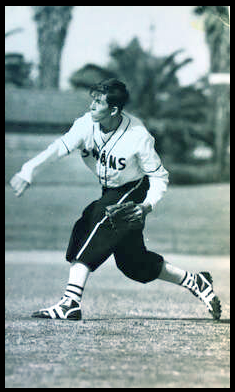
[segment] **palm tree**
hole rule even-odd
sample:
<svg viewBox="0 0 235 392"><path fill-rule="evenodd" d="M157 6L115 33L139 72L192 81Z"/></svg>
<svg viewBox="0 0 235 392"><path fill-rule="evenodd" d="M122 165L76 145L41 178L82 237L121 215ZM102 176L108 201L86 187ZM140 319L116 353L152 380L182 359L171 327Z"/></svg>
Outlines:
<svg viewBox="0 0 235 392"><path fill-rule="evenodd" d="M73 6L31 6L34 14L34 19L37 23L38 41L39 54L40 58L39 72L40 88L58 88L59 86L60 66L62 50L64 45L68 27L71 18Z"/></svg>
<svg viewBox="0 0 235 392"><path fill-rule="evenodd" d="M205 130L205 126L199 127L204 121L205 123L207 103L203 90L194 86L181 87L177 75L178 70L190 63L192 61L189 57L182 61L178 61L177 57L183 50L178 50L168 56L162 57L155 57L150 53L143 50L137 38L135 38L125 47L121 47L115 44L110 46L110 60L106 68L101 68L94 64L89 64L74 73L70 79L71 84L76 88L81 87L89 88L95 81L111 77L117 77L127 84L131 99L126 109L142 118L148 129L156 138L158 142L158 150L170 155L172 159L182 160L186 159L189 149L195 145L195 136L211 144L210 137ZM205 132L200 132L202 127Z"/></svg>
<svg viewBox="0 0 235 392"><path fill-rule="evenodd" d="M198 14L204 14L205 18L204 19L206 38L210 52L211 73L230 73L230 54L229 13L228 6L199 6L194 10ZM211 96L212 110L209 117L210 126L214 131L214 141L215 158L217 169L217 177L220 181L223 177L223 173L225 169L226 151L229 142L230 118L230 86L220 84L222 85L215 85L211 87Z"/></svg>
<svg viewBox="0 0 235 392"><path fill-rule="evenodd" d="M183 50L178 50L165 57L156 57L151 54L144 51L141 47L138 40L135 37L126 48L122 48L116 45L112 47L110 52L111 58L109 69L113 71L123 80L127 83L131 96L131 101L130 110L135 113L143 119L149 130L156 138L158 142L158 150L165 154L169 154L173 160L184 161L189 154L189 150L195 146L196 141L195 136L205 140L210 141L204 126L204 134L200 133L200 124L204 123L206 116L207 100L203 92L203 90L194 86L181 87L177 75L178 71L192 62L192 58L187 58L179 62L177 57Z"/></svg>

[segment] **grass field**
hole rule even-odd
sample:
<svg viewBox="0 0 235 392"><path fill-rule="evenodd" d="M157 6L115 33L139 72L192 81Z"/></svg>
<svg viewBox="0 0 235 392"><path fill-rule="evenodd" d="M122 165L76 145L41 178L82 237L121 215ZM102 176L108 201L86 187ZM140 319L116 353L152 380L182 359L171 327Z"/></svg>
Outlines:
<svg viewBox="0 0 235 392"><path fill-rule="evenodd" d="M69 266L63 259L72 225L87 203L100 195L94 179L76 156L68 157L68 165L60 163L40 175L35 183L22 198L16 200L8 185L9 179L23 162L45 147L55 136L45 136L38 138L26 135L6 135L6 195L5 206L6 270L5 274L6 290L5 388L186 388L230 388L230 344L229 227L229 186L224 184L186 187L171 187L157 210L149 216L145 233L146 243L151 250L156 250L165 255L168 260L182 268L197 271L209 269L212 273L216 292L221 299L223 311L221 322L213 321L203 305L193 296L179 287L158 281L143 285L127 279L116 269L112 257L89 278L83 298L83 321L77 322L30 319L31 313L41 307L51 305L59 300L67 282Z"/></svg>
<svg viewBox="0 0 235 392"><path fill-rule="evenodd" d="M227 257L209 258L195 257L191 260L186 256L170 256L170 260L186 269L190 260L194 269L210 269L213 274L216 289L223 306L223 316L220 322L214 322L200 302L188 292L176 286L159 281L143 285L127 279L116 269L112 260L103 265L88 281L83 300L83 322L73 322L31 319L30 315L34 310L57 302L66 284L68 273L68 264L63 263L63 252L19 252L17 262L14 254L7 252L6 277L6 388L13 388L158 388L229 388L230 327L229 318L229 266Z"/></svg>

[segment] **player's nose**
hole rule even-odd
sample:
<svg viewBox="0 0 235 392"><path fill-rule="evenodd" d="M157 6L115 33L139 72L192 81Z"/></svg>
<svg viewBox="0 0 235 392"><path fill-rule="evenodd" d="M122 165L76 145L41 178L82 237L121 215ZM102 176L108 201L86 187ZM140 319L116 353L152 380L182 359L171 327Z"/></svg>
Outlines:
<svg viewBox="0 0 235 392"><path fill-rule="evenodd" d="M95 103L93 100L90 106L90 110L95 110Z"/></svg>

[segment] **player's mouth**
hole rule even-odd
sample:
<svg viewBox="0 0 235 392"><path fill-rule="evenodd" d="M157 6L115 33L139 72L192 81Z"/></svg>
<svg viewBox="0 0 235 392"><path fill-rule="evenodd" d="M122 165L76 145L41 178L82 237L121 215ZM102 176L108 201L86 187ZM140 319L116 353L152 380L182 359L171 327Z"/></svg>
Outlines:
<svg viewBox="0 0 235 392"><path fill-rule="evenodd" d="M100 113L97 113L97 111L93 110L90 111L92 119L94 122L97 122L103 119L105 116Z"/></svg>
<svg viewBox="0 0 235 392"><path fill-rule="evenodd" d="M91 115L93 121L98 121L99 119L99 115L95 112L97 111L92 110L90 111Z"/></svg>

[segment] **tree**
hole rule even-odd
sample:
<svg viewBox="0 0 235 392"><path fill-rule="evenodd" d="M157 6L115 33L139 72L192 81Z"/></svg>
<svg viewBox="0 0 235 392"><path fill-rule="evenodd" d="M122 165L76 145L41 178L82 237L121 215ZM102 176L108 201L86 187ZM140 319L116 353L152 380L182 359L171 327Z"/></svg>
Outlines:
<svg viewBox="0 0 235 392"><path fill-rule="evenodd" d="M181 87L177 75L178 70L188 65L193 59L187 58L178 62L178 56L183 50L178 50L165 57L155 57L150 53L143 50L140 45L138 39L134 38L126 48L122 48L116 45L112 46L110 52L111 60L108 68L118 74L120 78L126 82L131 94L131 100L130 109L143 119L148 129L156 138L158 145L158 151L170 156L172 160L183 161L187 160L189 153L195 146L196 141L201 134L201 140L210 139L204 126L204 134L200 133L201 127L200 125L205 123L207 103L207 99L202 88L194 86Z"/></svg>
<svg viewBox="0 0 235 392"><path fill-rule="evenodd" d="M204 21L206 37L210 52L211 73L230 73L230 44L229 23L230 25L228 6L197 6L195 10L196 13L205 16ZM226 167L225 163L226 159L226 151L229 141L230 119L230 86L221 84L212 86L210 90L212 110L210 111L208 120L211 128L214 130L214 142L215 160L217 168L217 179L219 180L223 179L223 174Z"/></svg>
<svg viewBox="0 0 235 392"><path fill-rule="evenodd" d="M96 81L110 77L117 77L127 84L131 99L126 109L142 118L148 129L157 140L158 146L158 151L166 155L170 156L173 160L182 161L186 160L190 150L196 145L198 137L209 142L210 138L204 125L206 116L207 100L202 88L193 86L181 87L177 75L178 70L190 63L192 61L189 57L179 62L177 57L183 50L178 50L168 56L162 57L155 57L150 53L143 50L137 38L135 38L125 47L121 47L116 44L110 45L110 60L106 67L102 68L92 64L88 64L84 67L73 74L70 80L74 87L89 87Z"/></svg>
<svg viewBox="0 0 235 392"><path fill-rule="evenodd" d="M68 27L71 18L73 6L31 6L34 14L34 19L37 23L38 45L40 61L39 68L39 79L41 88L58 88L59 86L60 66L62 50L64 45Z"/></svg>

